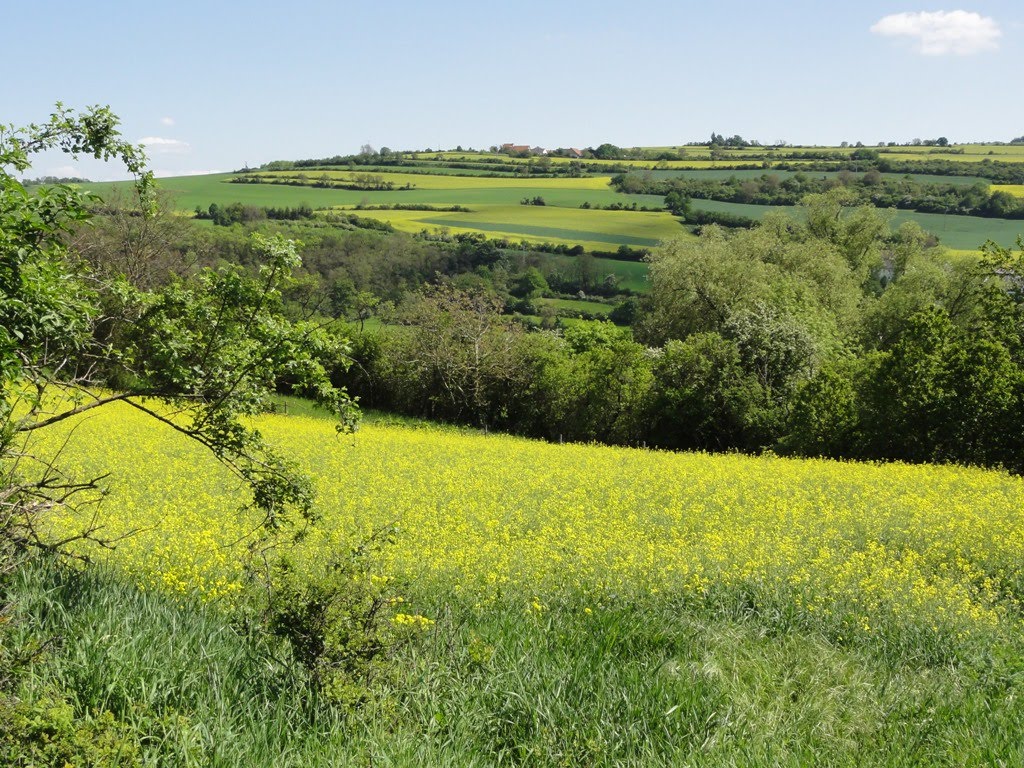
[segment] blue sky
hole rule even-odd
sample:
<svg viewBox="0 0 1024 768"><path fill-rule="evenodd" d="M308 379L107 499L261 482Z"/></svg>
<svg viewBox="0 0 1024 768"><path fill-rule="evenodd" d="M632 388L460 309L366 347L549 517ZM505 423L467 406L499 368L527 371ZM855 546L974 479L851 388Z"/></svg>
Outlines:
<svg viewBox="0 0 1024 768"><path fill-rule="evenodd" d="M1006 140L1024 134L1024 106L1018 81L1024 69L1024 2L1008 0L939 6L875 2L605 2L521 2L498 5L463 2L175 2L34 2L4 3L0 33L9 74L0 84L0 123L20 125L45 118L57 99L73 107L107 103L122 119L125 137L147 141L150 164L160 175L226 170L273 160L351 153L365 143L396 149L487 146L508 142L547 146L666 145L704 139L712 132L804 144L948 137L951 141ZM33 168L39 174L75 170L95 179L117 176L117 169L46 155Z"/></svg>

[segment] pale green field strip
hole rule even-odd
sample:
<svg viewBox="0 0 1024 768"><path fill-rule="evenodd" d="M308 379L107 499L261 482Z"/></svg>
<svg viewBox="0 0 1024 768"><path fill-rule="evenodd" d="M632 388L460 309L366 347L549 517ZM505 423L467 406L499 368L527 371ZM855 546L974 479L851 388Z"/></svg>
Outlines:
<svg viewBox="0 0 1024 768"><path fill-rule="evenodd" d="M893 227L897 226L904 221L914 221L923 228L939 237L941 243L952 249L967 250L978 250L986 241L991 240L1004 247L1009 247L1014 245L1018 236L1024 234L1024 220L1015 220L897 211L893 217Z"/></svg>
<svg viewBox="0 0 1024 768"><path fill-rule="evenodd" d="M550 206L484 205L468 213L455 212L380 210L357 211L360 215L388 222L397 229L405 231L418 231L423 228L465 232L477 231L512 239L559 244L582 245L590 250L613 250L618 246L652 247L662 240L686 232L672 214L659 212L607 211L594 209L562 208Z"/></svg>
<svg viewBox="0 0 1024 768"><path fill-rule="evenodd" d="M516 172L492 168L485 164L477 163L474 168L456 167L450 167L434 162L427 164L417 164L424 161L410 161L401 165L344 167L336 166L323 169L296 169L286 172L294 174L304 173L312 177L326 172L335 172L342 171L356 173L408 173L414 175L431 175L478 176L487 177L492 174L496 177L511 177L516 176Z"/></svg>
<svg viewBox="0 0 1024 768"><path fill-rule="evenodd" d="M647 264L643 262L623 261L601 257L593 258L592 263L599 282L607 275L613 275L617 278L620 289L643 293L650 289L647 279ZM561 271L568 274L577 274L580 268L577 257L555 254L545 255L545 260Z"/></svg>
<svg viewBox="0 0 1024 768"><path fill-rule="evenodd" d="M727 151L727 159L711 160L707 148L696 147L692 152L687 148L687 158L676 160L604 160L592 158L580 160L584 165L629 166L640 168L651 168L655 167L669 169L708 168L727 167L731 165L751 163L761 164L763 151L745 153L733 150ZM481 157L500 157L505 162L528 164L531 158L519 158L500 155L471 155L464 153L443 153L443 160L459 162L478 162ZM575 161L571 158L548 156L552 164L566 164ZM797 159L791 162L812 162Z"/></svg>
<svg viewBox="0 0 1024 768"><path fill-rule="evenodd" d="M944 159L971 162L987 159L1004 162L1024 162L1024 145L963 144L951 147L947 150L943 148L922 146L918 147L898 147L878 148L883 158L902 157L915 160Z"/></svg>
<svg viewBox="0 0 1024 768"><path fill-rule="evenodd" d="M598 177L563 178L503 177L462 177L449 175L411 174L383 172L371 174L399 187L410 184L418 190L444 190L515 189L545 189L604 190L609 188L610 176ZM290 180L304 175L311 184L322 177L339 182L353 182L364 172L354 171L327 170L303 173L294 171L277 171L259 174L260 177L276 177Z"/></svg>
<svg viewBox="0 0 1024 768"><path fill-rule="evenodd" d="M995 162L1012 163L1024 163L1024 154L1014 153L1001 153L989 151L974 153L940 153L928 154L917 152L904 151L904 147L899 151L881 153L881 159L913 161L923 161L936 160L963 163L979 163L987 160Z"/></svg>
<svg viewBox="0 0 1024 768"><path fill-rule="evenodd" d="M933 146L916 146L880 147L868 145L862 148L879 152L882 158L896 160L946 160L956 162L978 162L987 159L1004 162L1024 162L1024 145L965 144L944 148ZM748 162L761 162L766 156L769 162L803 162L799 156L826 153L850 156L860 147L799 146L778 148L764 147L724 148L717 150L725 155L723 160L714 161L714 165L742 164ZM711 165L710 148L706 146L683 147L687 156L678 160L657 161L647 160L610 160L584 159L583 163L632 165L636 166L676 168L699 167L690 164L705 162ZM530 158L517 158L485 153L445 152L439 153L441 160L471 162L482 158L505 157L506 161L527 163ZM647 150L677 152L678 148L670 147L666 148L648 147ZM551 157L552 163L568 163L571 158ZM420 159L438 157L438 153L425 153ZM805 161L813 162L816 158L810 157Z"/></svg>

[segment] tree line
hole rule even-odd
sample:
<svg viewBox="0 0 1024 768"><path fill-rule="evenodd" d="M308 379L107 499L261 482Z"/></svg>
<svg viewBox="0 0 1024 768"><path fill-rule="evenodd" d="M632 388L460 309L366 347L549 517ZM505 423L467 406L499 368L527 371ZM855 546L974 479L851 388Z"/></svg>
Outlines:
<svg viewBox="0 0 1024 768"><path fill-rule="evenodd" d="M239 202L221 206L215 203L211 204L205 209L197 205L193 213L195 218L201 220L210 220L217 226L229 226L240 223L250 223L268 219L273 220L296 220L311 219L315 216L312 207L305 203L294 207L272 207L245 205Z"/></svg>
<svg viewBox="0 0 1024 768"><path fill-rule="evenodd" d="M891 231L881 213L866 206L844 215L837 195L820 195L807 200L804 222L774 213L756 228L731 233L708 226L697 240L672 240L650 254L651 293L636 303L633 331L606 323L567 328L559 332L532 332L500 313L500 299L445 281L398 304L393 326L358 334L353 341L354 366L337 378L372 407L556 440L595 441L676 449L763 451L842 458L961 462L1024 471L1024 254L989 243L981 257L949 255L912 223Z"/></svg>
<svg viewBox="0 0 1024 768"><path fill-rule="evenodd" d="M1015 219L1024 218L1024 200L1002 190L990 190L987 184L923 183L908 177L898 178L885 177L879 170L871 170L859 176L845 171L831 177L817 177L801 173L786 177L765 173L756 178L698 179L675 178L655 181L649 174L635 173L620 174L613 177L612 183L620 192L666 195L666 207L675 212L686 198L706 199L745 204L784 206L798 205L804 197L842 187L849 205L869 204L879 208L893 208L921 212Z"/></svg>

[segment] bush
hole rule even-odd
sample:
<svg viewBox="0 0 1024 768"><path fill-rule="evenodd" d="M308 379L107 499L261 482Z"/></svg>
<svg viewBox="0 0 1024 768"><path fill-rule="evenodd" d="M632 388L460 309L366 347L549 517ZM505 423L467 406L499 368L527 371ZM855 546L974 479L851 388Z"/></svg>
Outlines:
<svg viewBox="0 0 1024 768"><path fill-rule="evenodd" d="M268 598L263 624L271 634L285 641L293 659L304 670L311 688L329 700L347 706L359 706L369 700L374 686L394 678L397 650L418 633L430 628L434 622L422 616L405 614L399 610L404 601L397 593L393 579L378 574L378 556L383 545L394 541L395 530L389 527L376 532L363 543L336 554L319 570L307 563L298 566L285 557L279 559L269 575Z"/></svg>

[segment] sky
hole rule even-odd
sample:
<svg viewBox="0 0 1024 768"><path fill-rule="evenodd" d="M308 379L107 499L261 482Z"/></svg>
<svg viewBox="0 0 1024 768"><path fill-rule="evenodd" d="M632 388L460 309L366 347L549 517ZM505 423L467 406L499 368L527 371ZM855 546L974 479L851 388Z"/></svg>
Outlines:
<svg viewBox="0 0 1024 768"><path fill-rule="evenodd" d="M365 144L393 149L482 148L507 142L554 147L674 145L708 139L713 132L772 143L817 144L899 142L943 136L954 142L1005 140L1024 135L1024 108L1019 81L1024 68L1024 1L996 0L942 6L863 0L856 2L683 2L525 1L498 5L457 0L429 2L333 2L305 0L286 2L105 2L0 0L0 44L8 74L0 80L0 124L20 126L46 119L57 100L73 108L108 104L121 119L123 136L146 145L150 167L160 176L232 170L273 160L352 154ZM79 175L98 180L124 176L116 167L50 153L38 159L29 175Z"/></svg>

